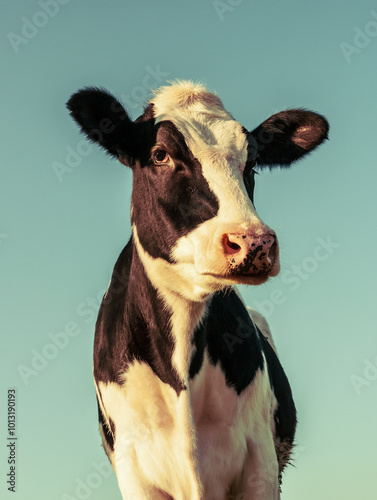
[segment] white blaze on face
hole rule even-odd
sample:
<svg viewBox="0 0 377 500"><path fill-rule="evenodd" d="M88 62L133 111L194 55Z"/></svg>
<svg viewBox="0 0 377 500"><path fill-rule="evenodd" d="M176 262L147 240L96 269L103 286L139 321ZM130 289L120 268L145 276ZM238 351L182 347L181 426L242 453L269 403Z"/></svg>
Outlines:
<svg viewBox="0 0 377 500"><path fill-rule="evenodd" d="M197 273L221 276L229 274L229 263L224 257L222 238L224 234L238 232L257 236L268 233L269 229L259 218L244 186L243 172L247 158L247 140L243 128L224 108L218 97L208 92L203 86L185 82L179 82L175 85L160 89L153 100L156 122L170 120L184 136L187 145L196 159L200 162L203 175L219 203L219 211L215 217L204 222L188 234L180 238L172 252L172 256L180 263L194 264Z"/></svg>

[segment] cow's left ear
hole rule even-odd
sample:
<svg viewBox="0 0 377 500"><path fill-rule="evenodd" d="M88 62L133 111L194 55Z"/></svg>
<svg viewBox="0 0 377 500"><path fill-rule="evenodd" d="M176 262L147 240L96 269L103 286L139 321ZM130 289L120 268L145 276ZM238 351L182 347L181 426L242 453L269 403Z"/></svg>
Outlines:
<svg viewBox="0 0 377 500"><path fill-rule="evenodd" d="M67 106L73 119L79 124L83 133L92 141L98 144L102 147L111 155L119 159L123 163L131 166L133 160L140 155L143 138L143 130L140 130L146 125L132 122L124 108L117 99L104 89L92 87L87 87L73 94L67 103Z"/></svg>
<svg viewBox="0 0 377 500"><path fill-rule="evenodd" d="M267 166L271 168L276 166L287 167L293 162L299 159L314 149L328 137L329 125L326 119L322 116L313 112L301 109L293 109L284 111L273 115L262 123L260 126L248 134L249 150L249 159L256 160L259 167Z"/></svg>

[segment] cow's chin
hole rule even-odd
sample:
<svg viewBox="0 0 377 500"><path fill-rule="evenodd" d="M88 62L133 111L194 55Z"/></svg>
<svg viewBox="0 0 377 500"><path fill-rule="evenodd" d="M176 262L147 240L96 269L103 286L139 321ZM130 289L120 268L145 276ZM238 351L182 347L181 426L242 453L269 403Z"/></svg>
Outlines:
<svg viewBox="0 0 377 500"><path fill-rule="evenodd" d="M262 274L250 274L236 275L224 276L220 276L217 278L230 285L234 284L235 285L239 284L244 285L260 285L264 283L271 277L271 273L264 273Z"/></svg>
<svg viewBox="0 0 377 500"><path fill-rule="evenodd" d="M217 281L225 286L230 286L239 284L242 285L260 285L266 282L269 278L277 276L280 270L280 264L278 258L267 271L253 272L244 273L226 272L218 272L210 270L203 271L198 273L203 277L208 277L210 281L214 280Z"/></svg>
<svg viewBox="0 0 377 500"><path fill-rule="evenodd" d="M192 300L197 301L207 300L213 293L238 285L251 285L256 286L265 283L268 279L277 275L279 271L279 265L277 264L269 272L261 273L235 274L225 273L205 272L199 273L193 270L193 266L184 266L185 274L186 276L191 275L192 278L190 282L190 292L181 294ZM190 270L192 272L186 272Z"/></svg>
<svg viewBox="0 0 377 500"><path fill-rule="evenodd" d="M279 271L272 270L272 271L265 273L243 274L236 274L222 275L207 273L205 275L217 280L225 286L238 285L260 285L268 281L268 279L277 275Z"/></svg>

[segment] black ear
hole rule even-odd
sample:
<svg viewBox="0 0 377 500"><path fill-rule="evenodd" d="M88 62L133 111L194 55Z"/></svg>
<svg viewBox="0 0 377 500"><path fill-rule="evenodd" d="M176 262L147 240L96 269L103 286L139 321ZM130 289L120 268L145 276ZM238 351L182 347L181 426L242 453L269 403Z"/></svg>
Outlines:
<svg viewBox="0 0 377 500"><path fill-rule="evenodd" d="M284 111L271 116L258 127L248 134L249 148L249 159L257 161L258 166L268 166L272 168L276 166L288 167L293 162L301 158L305 155L313 150L327 138L329 127L327 120L321 115L301 109L293 109Z"/></svg>
<svg viewBox="0 0 377 500"><path fill-rule="evenodd" d="M138 156L142 139L141 134L139 130L140 126L131 121L127 113L118 100L105 90L93 87L89 87L81 90L74 94L67 103L67 106L73 119L78 123L82 130L90 140L97 143L101 146L110 154L118 158L124 163L130 164L134 158Z"/></svg>

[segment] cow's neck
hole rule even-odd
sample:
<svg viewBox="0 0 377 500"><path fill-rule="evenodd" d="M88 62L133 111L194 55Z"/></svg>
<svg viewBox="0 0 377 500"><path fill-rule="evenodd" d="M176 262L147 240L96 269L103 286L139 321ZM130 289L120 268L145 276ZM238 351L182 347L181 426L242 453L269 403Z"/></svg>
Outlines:
<svg viewBox="0 0 377 500"><path fill-rule="evenodd" d="M174 340L175 347L172 359L172 364L185 382L185 385L188 386L190 366L192 357L192 351L195 347L193 341L194 333L197 326L200 322L205 311L206 306L206 302L193 302L186 299L179 295L172 293L168 290L164 290L161 294L165 303L171 311L171 333Z"/></svg>
<svg viewBox="0 0 377 500"><path fill-rule="evenodd" d="M167 280L165 264L151 257L140 249L140 245L136 243L134 234L134 244L128 292L128 300L134 314L139 314L144 318L148 329L145 333L145 341L153 350L153 354L148 362L154 364L153 369L160 378L174 387L177 393L183 388L188 389L190 363L194 346L193 341L193 336L196 326L200 323L206 308L206 301L200 302L191 301L178 294L169 287L168 283L174 282L174 275ZM166 379L166 375L171 378L171 373L174 373L174 380ZM181 384L175 379L177 374ZM155 363L156 358L159 362Z"/></svg>

